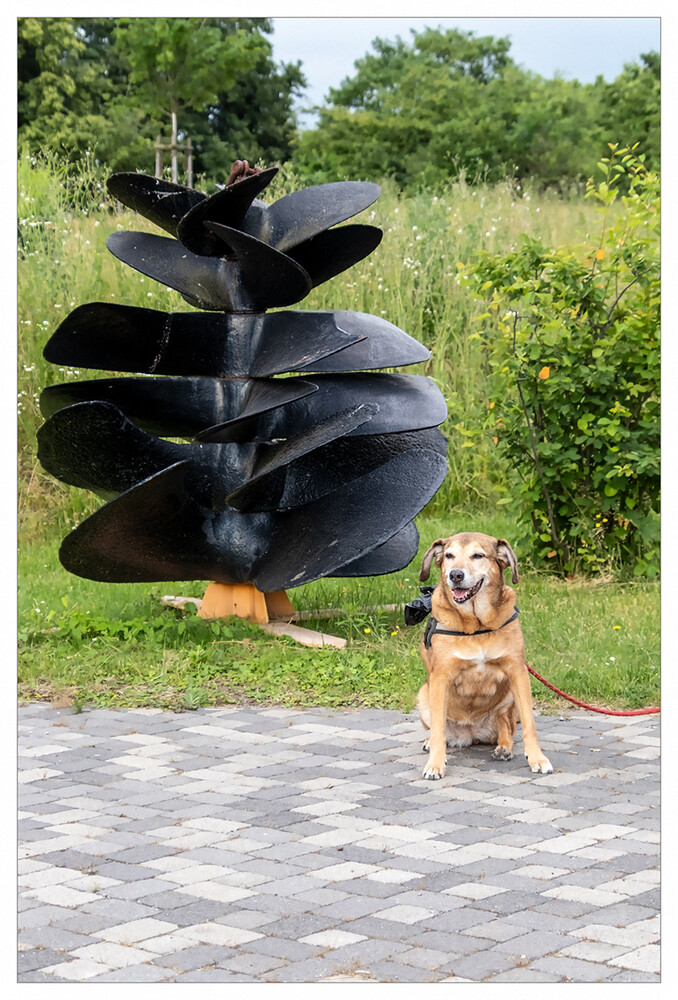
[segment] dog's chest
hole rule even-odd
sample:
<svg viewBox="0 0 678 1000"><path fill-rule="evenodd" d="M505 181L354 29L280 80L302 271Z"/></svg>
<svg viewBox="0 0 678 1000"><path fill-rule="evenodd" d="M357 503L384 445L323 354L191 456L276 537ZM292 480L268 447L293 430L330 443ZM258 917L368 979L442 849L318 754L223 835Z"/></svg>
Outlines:
<svg viewBox="0 0 678 1000"><path fill-rule="evenodd" d="M458 695L465 697L472 697L479 694L486 696L491 696L495 694L498 688L506 679L503 671L490 661L496 659L496 654L491 649L467 648L456 651L457 668L452 679L452 686Z"/></svg>

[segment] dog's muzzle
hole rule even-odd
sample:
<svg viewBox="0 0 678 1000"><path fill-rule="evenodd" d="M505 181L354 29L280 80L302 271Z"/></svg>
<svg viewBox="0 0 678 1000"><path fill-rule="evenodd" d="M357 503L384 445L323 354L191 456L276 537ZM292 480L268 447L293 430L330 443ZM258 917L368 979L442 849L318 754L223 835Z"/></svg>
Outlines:
<svg viewBox="0 0 678 1000"><path fill-rule="evenodd" d="M463 571L451 571L448 577L453 596L454 602L458 604L464 603L476 595L482 586L483 580L478 581L473 587L465 588L459 586L464 577Z"/></svg>

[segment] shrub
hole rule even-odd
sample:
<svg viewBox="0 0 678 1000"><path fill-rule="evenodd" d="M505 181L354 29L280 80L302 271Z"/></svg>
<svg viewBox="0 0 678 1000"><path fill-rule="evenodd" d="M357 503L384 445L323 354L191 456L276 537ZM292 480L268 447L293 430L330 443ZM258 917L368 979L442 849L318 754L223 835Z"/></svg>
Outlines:
<svg viewBox="0 0 678 1000"><path fill-rule="evenodd" d="M493 392L483 433L490 435L509 461L507 495L498 502L514 504L532 557L568 574L578 570L593 573L612 568L640 576L654 576L658 570L659 494L659 179L633 150L610 145L611 154L598 164L604 180L588 182L586 196L599 202L602 223L598 237L573 248L547 249L539 239L522 237L519 248L506 255L480 254L468 280L488 303L479 337L487 344Z"/></svg>

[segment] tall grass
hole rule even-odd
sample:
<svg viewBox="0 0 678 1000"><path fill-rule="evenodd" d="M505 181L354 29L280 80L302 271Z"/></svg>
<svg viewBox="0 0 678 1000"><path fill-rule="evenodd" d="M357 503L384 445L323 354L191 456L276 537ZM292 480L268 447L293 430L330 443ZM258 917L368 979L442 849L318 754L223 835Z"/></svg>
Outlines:
<svg viewBox="0 0 678 1000"><path fill-rule="evenodd" d="M449 437L449 474L428 511L437 515L460 505L486 505L501 484L502 472L489 439L482 445L472 444L466 432L484 417L486 369L481 345L471 336L479 306L458 280L459 264L468 264L477 250L508 251L523 232L555 244L581 241L595 224L594 208L577 195L566 198L521 187L514 183L468 185L462 177L437 193L401 194L391 182L384 183L381 198L358 219L384 229L382 244L367 259L316 289L300 305L307 309L349 309L383 316L432 349L431 361L407 370L432 376L446 398L450 415L442 429ZM18 396L21 519L32 531L39 530L46 520L68 529L100 505L95 497L60 485L42 472L35 458L35 433L41 422L38 406L39 392L49 384L113 374L49 365L42 357L43 346L60 321L76 306L91 301L111 301L166 310L188 310L180 295L118 262L105 248L106 237L115 229L158 231L141 217L115 204L105 193L105 175L88 159L78 175L66 171L53 157L38 159L24 154L19 161ZM299 186L283 168L268 190L269 201Z"/></svg>

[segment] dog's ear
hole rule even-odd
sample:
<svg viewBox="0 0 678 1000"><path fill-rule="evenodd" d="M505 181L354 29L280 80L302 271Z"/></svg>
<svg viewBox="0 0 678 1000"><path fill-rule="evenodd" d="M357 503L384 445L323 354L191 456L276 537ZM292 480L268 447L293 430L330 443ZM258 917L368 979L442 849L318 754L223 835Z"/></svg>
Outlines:
<svg viewBox="0 0 678 1000"><path fill-rule="evenodd" d="M506 567L511 566L511 575L512 583L516 584L518 582L517 559L509 543L503 539L498 539L496 549L496 558L499 565L503 572Z"/></svg>
<svg viewBox="0 0 678 1000"><path fill-rule="evenodd" d="M435 558L436 565L440 566L442 562L444 547L446 539L439 538L433 542L423 557L419 580L423 582L429 579L431 564Z"/></svg>

